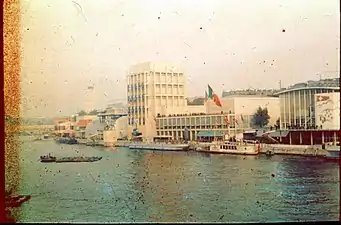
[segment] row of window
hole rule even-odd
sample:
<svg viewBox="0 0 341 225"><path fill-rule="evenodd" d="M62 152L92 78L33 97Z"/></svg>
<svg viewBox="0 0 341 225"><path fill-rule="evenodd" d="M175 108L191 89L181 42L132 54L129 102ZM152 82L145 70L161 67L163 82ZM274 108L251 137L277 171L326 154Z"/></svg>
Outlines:
<svg viewBox="0 0 341 225"><path fill-rule="evenodd" d="M134 90L136 91L140 90L144 90L144 83L136 83L138 84L133 84L127 85L127 91L129 92Z"/></svg>
<svg viewBox="0 0 341 225"><path fill-rule="evenodd" d="M228 116L228 121L227 121L223 118L226 116L214 116L210 117L202 117L182 118L173 118L163 119L159 119L156 121L157 125L161 126L172 125L182 125L186 124L187 125L191 124L212 125L218 125L224 123L224 124L228 122L232 125L236 123L235 116ZM248 124L248 120L240 121L236 120L238 124ZM247 118L248 117L244 118L247 119Z"/></svg>
<svg viewBox="0 0 341 225"><path fill-rule="evenodd" d="M144 99L145 95L143 93L142 95L134 96L128 96L128 102L139 102L144 101Z"/></svg>
<svg viewBox="0 0 341 225"><path fill-rule="evenodd" d="M145 118L128 118L128 125L138 125L136 124L141 125L145 125Z"/></svg>
<svg viewBox="0 0 341 225"><path fill-rule="evenodd" d="M133 107L135 106L131 107L129 107L128 110L128 115L133 114L139 112L141 113L142 111L143 113L147 111L149 110L143 106L142 107L140 106L136 107L138 106Z"/></svg>

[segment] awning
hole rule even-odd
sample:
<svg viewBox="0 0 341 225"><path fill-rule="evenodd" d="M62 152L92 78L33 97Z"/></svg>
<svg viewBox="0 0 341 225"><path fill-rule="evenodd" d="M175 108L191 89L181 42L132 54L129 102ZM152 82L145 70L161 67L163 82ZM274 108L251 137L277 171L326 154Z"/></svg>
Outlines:
<svg viewBox="0 0 341 225"><path fill-rule="evenodd" d="M278 131L270 132L269 135L271 137L287 137L289 133L289 131L285 130L283 131Z"/></svg>
<svg viewBox="0 0 341 225"><path fill-rule="evenodd" d="M155 136L154 138L160 139L171 138L173 137L169 135L167 136L168 135L164 135L162 136Z"/></svg>
<svg viewBox="0 0 341 225"><path fill-rule="evenodd" d="M201 131L197 133L196 136L197 137L223 137L223 133L220 131Z"/></svg>

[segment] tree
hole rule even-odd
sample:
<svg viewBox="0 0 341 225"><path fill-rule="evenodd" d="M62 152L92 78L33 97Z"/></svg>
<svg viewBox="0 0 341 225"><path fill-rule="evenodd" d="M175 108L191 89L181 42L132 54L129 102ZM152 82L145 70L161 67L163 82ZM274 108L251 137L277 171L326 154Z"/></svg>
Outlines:
<svg viewBox="0 0 341 225"><path fill-rule="evenodd" d="M88 115L97 115L98 113L98 111L97 110L93 110L89 112Z"/></svg>
<svg viewBox="0 0 341 225"><path fill-rule="evenodd" d="M83 110L81 110L78 114L78 116L83 116L88 114Z"/></svg>
<svg viewBox="0 0 341 225"><path fill-rule="evenodd" d="M262 109L260 106L255 113L252 118L252 122L254 126L262 127L266 126L269 122L270 116L269 117L267 108Z"/></svg>

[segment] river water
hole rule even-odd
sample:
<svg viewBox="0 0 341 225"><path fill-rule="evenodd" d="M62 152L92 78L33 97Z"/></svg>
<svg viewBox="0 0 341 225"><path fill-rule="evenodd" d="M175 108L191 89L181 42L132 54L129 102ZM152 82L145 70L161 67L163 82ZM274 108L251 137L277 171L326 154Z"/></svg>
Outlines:
<svg viewBox="0 0 341 225"><path fill-rule="evenodd" d="M271 222L294 221L339 220L339 163L320 159L288 156L274 156L270 158L263 156L249 156L213 155L191 152L163 152L143 150L131 150L124 148L108 148L58 144L53 141L23 141L21 153L21 174L20 193L32 195L31 200L23 204L20 210L19 222L55 222L59 221L82 222L186 222ZM84 155L89 156L103 156L102 160L91 163L75 163L45 164L38 161L39 156L51 152L56 156Z"/></svg>

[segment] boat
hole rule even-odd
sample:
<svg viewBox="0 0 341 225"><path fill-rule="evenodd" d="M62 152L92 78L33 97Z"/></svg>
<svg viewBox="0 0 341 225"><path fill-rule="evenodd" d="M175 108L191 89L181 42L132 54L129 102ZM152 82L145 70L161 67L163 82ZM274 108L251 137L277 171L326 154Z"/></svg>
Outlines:
<svg viewBox="0 0 341 225"><path fill-rule="evenodd" d="M40 156L40 161L43 163L47 163L56 162L56 157L53 156L49 153L48 155Z"/></svg>
<svg viewBox="0 0 341 225"><path fill-rule="evenodd" d="M274 150L269 149L271 150L267 150L265 154L266 154L266 156L270 157L274 155L275 155L275 154Z"/></svg>
<svg viewBox="0 0 341 225"><path fill-rule="evenodd" d="M73 138L68 138L63 137L56 139L57 142L63 144L70 144L70 145L74 144L78 144L78 143L77 139Z"/></svg>
<svg viewBox="0 0 341 225"><path fill-rule="evenodd" d="M58 159L57 158L55 162L57 163L74 162L93 162L98 161L102 159L102 157L88 157L81 156L77 157L65 157Z"/></svg>
<svg viewBox="0 0 341 225"><path fill-rule="evenodd" d="M327 152L326 156L325 156L326 158L339 159L340 157L340 142L336 142L335 144L331 143L327 143L324 147Z"/></svg>
<svg viewBox="0 0 341 225"><path fill-rule="evenodd" d="M43 135L44 140L45 139L48 139L50 137L48 136L50 135L47 134Z"/></svg>
<svg viewBox="0 0 341 225"><path fill-rule="evenodd" d="M260 145L258 142L254 141L246 141L240 140L242 141L227 141L220 143L214 143L210 145L209 150L208 150L204 152L217 153L231 154L246 155L258 155L260 152Z"/></svg>
<svg viewBox="0 0 341 225"><path fill-rule="evenodd" d="M139 149L154 150L173 151L184 151L189 149L189 144L181 144L163 143L135 143L130 145L129 144L129 149Z"/></svg>

